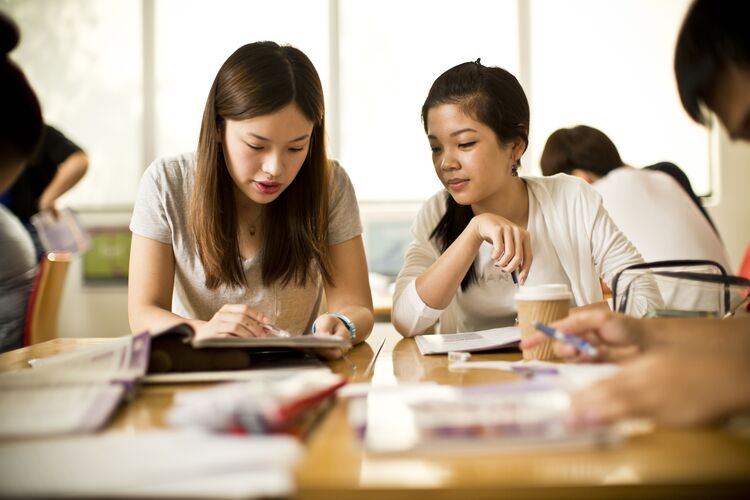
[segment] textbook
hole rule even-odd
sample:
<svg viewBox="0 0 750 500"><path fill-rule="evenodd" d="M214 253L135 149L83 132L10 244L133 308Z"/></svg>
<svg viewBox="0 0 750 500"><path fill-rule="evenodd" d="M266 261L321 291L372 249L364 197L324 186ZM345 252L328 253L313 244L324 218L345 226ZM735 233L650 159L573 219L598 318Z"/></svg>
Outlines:
<svg viewBox="0 0 750 500"><path fill-rule="evenodd" d="M511 347L515 347L520 340L520 329L514 326L471 332L448 334L441 334L421 335L416 337L416 343L422 355L435 354L445 354L449 352L476 352Z"/></svg>
<svg viewBox="0 0 750 500"><path fill-rule="evenodd" d="M135 390L137 380L146 372L150 337L146 333L116 339L47 358L30 362L33 368L0 374L0 437L30 437L94 431L105 424L124 397Z"/></svg>
<svg viewBox="0 0 750 500"><path fill-rule="evenodd" d="M270 336L262 337L236 337L196 339L194 329L187 324L179 324L173 327L151 334L151 344L148 374L160 373L226 370L240 370L249 368L256 361L273 356L282 357L295 356L294 351L321 348L347 348L352 346L350 340L337 337L318 337L310 335L283 337Z"/></svg>

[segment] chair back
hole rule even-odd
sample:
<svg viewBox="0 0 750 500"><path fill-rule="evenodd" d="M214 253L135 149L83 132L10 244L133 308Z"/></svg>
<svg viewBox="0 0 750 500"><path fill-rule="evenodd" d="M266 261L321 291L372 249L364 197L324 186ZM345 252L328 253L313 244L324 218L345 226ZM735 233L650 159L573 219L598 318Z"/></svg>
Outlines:
<svg viewBox="0 0 750 500"><path fill-rule="evenodd" d="M48 253L40 262L39 269L30 298L27 312L24 342L25 345L31 345L53 339L58 337L57 326L60 305L71 255L67 253Z"/></svg>

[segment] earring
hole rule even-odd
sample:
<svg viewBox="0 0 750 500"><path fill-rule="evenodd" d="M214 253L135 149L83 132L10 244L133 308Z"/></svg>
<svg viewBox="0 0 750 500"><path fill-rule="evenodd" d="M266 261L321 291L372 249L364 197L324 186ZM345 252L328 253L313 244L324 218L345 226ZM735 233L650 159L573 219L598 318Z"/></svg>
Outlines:
<svg viewBox="0 0 750 500"><path fill-rule="evenodd" d="M518 170L520 167L520 162L521 161L517 160L511 165L511 176L516 177L518 176Z"/></svg>

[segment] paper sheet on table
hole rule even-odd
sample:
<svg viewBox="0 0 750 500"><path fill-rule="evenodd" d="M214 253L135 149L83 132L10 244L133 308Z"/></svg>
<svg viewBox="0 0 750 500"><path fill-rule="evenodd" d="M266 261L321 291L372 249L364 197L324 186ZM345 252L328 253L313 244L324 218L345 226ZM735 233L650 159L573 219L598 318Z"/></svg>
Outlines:
<svg viewBox="0 0 750 500"><path fill-rule="evenodd" d="M451 334L441 334L421 335L416 337L417 346L423 355L434 354L444 354L452 351L459 352L474 352L490 350L505 347L509 347L520 341L520 330L516 326L470 332Z"/></svg>
<svg viewBox="0 0 750 500"><path fill-rule="evenodd" d="M139 496L194 497L286 497L294 494L293 467L301 455L301 445L293 438L286 436L234 436L166 431L141 433L117 433L95 436L27 441L0 444L0 482L4 496L128 497Z"/></svg>
<svg viewBox="0 0 750 500"><path fill-rule="evenodd" d="M415 387L402 391L372 389L365 398L351 399L349 405L349 423L363 439L365 448L373 453L436 452L459 454L510 452L525 450L595 447L617 443L622 437L615 427L573 424L568 418L570 394L549 380L523 379L515 382L466 386L428 385L419 390Z"/></svg>
<svg viewBox="0 0 750 500"><path fill-rule="evenodd" d="M511 371L544 379L555 383L562 388L570 390L576 390L587 386L601 379L612 376L620 369L618 365L609 363L558 363L535 360L521 360L519 361L473 361L455 362L450 365L450 370L475 369L494 369Z"/></svg>

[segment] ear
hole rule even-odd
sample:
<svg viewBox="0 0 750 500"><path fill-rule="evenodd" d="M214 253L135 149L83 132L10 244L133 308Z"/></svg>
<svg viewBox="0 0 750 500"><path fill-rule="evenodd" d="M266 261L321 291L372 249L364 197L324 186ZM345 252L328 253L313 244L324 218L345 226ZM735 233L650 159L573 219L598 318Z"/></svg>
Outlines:
<svg viewBox="0 0 750 500"><path fill-rule="evenodd" d="M519 161L522 156L525 152L527 146L526 142L521 139L517 137L513 140L513 144L511 152L512 158L515 162Z"/></svg>
<svg viewBox="0 0 750 500"><path fill-rule="evenodd" d="M572 170L570 174L574 176L578 177L584 180L590 184L598 180L600 178L588 170L577 168Z"/></svg>

